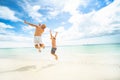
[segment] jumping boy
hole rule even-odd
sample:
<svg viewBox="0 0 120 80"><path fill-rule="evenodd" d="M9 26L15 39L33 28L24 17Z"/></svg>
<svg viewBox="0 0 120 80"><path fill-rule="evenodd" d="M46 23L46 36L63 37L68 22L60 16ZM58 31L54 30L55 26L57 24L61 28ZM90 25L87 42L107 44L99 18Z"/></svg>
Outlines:
<svg viewBox="0 0 120 80"><path fill-rule="evenodd" d="M55 35L56 36L53 36L51 31L50 29L50 34L52 46L51 53L54 57L55 56L56 61L58 58L58 57L55 53L57 49L56 42L56 37L58 33L57 31Z"/></svg>

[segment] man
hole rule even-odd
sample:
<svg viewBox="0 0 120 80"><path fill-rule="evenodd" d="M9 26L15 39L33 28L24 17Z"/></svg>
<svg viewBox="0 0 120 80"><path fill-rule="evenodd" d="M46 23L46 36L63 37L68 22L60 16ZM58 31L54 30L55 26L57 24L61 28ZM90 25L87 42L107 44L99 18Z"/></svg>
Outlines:
<svg viewBox="0 0 120 80"><path fill-rule="evenodd" d="M35 45L34 45L36 49L38 49L39 52L41 52L41 48L44 48L45 46L42 42L42 38L41 37L43 33L45 28L46 28L46 25L44 24L40 24L38 25L32 24L26 21L24 21L24 23L29 25L33 27L35 27L34 40Z"/></svg>
<svg viewBox="0 0 120 80"><path fill-rule="evenodd" d="M50 34L52 46L51 53L54 57L55 56L56 61L58 58L58 57L55 53L57 48L56 43L56 37L58 33L57 31L55 35L56 36L53 36L51 31L50 29Z"/></svg>

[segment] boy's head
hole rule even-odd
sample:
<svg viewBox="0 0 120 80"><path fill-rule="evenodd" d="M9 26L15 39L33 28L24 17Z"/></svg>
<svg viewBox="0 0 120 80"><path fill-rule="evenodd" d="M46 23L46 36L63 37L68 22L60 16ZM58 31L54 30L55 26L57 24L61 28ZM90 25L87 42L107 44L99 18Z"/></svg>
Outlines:
<svg viewBox="0 0 120 80"><path fill-rule="evenodd" d="M51 39L56 39L53 35Z"/></svg>

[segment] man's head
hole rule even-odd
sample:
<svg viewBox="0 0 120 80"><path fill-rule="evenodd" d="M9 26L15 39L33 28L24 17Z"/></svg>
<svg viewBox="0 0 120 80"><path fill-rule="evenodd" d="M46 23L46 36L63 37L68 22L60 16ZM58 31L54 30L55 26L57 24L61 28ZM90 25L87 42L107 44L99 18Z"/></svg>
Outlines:
<svg viewBox="0 0 120 80"><path fill-rule="evenodd" d="M40 23L37 25L41 26L43 24Z"/></svg>
<svg viewBox="0 0 120 80"><path fill-rule="evenodd" d="M46 27L45 23L44 25L43 23L41 26L42 29L45 29Z"/></svg>

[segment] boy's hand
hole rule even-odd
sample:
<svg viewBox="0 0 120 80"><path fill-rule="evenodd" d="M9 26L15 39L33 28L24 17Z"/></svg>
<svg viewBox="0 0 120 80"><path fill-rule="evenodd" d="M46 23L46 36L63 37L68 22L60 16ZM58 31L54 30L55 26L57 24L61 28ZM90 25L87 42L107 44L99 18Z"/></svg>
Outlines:
<svg viewBox="0 0 120 80"><path fill-rule="evenodd" d="M50 31L51 33L51 28Z"/></svg>

